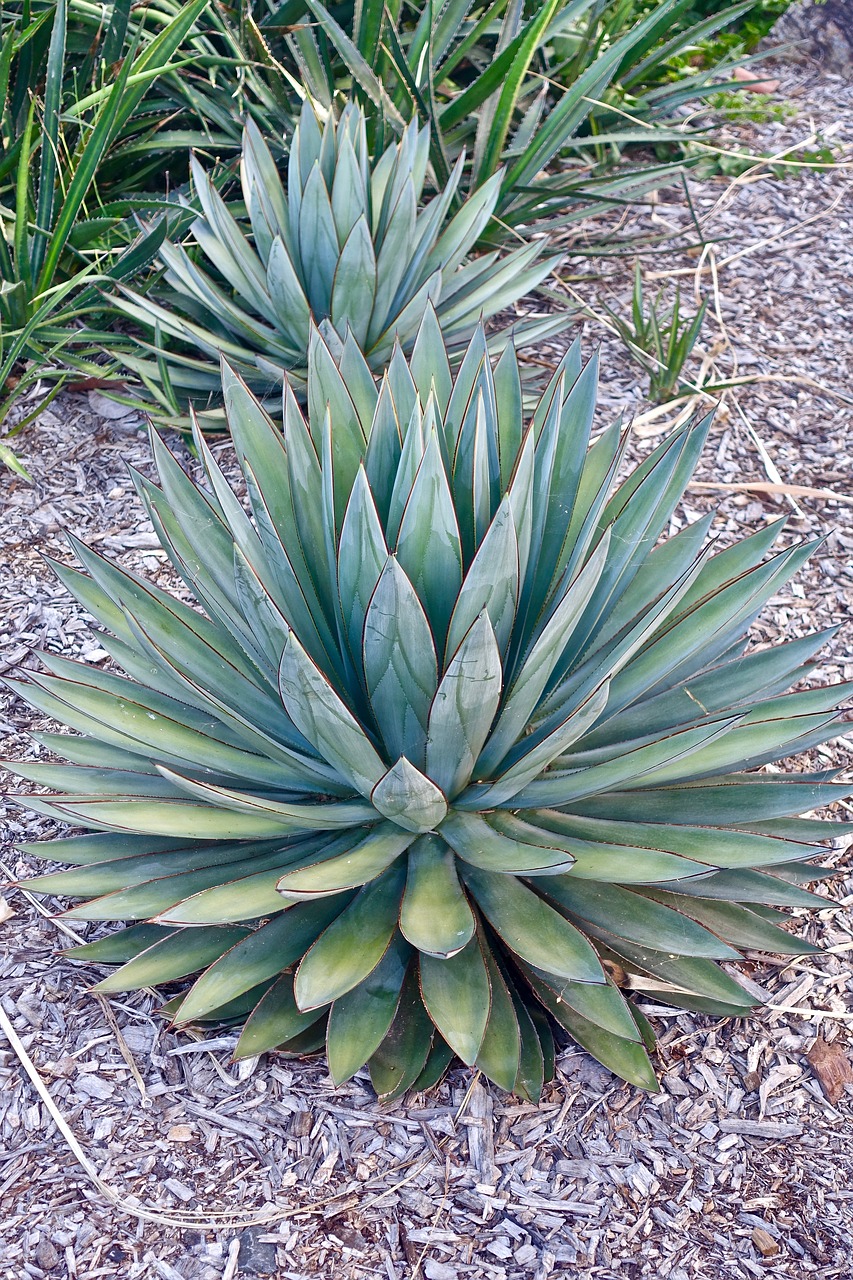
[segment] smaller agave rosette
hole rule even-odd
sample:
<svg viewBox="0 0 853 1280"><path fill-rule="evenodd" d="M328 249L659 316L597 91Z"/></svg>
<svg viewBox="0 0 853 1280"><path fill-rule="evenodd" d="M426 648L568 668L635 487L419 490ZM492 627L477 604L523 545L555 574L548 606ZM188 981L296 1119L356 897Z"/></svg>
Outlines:
<svg viewBox="0 0 853 1280"><path fill-rule="evenodd" d="M310 330L317 325L336 354L350 331L376 373L385 369L396 341L410 351L428 305L436 307L451 357L457 360L478 323L515 304L549 275L556 259L542 255L543 239L502 254L494 252L465 260L490 221L500 193L501 171L464 199L457 196L465 159L461 155L444 190L422 205L429 153L429 129L413 121L374 163L369 155L363 111L349 102L337 122L331 114L322 129L311 105L305 102L292 142L285 183L255 123L246 120L240 174L248 223L236 218L197 159L192 159L193 182L202 213L191 226L197 253L166 240L159 251L166 275L143 294L126 288L115 305L154 334L155 360L129 355L126 360L174 423L192 400L208 428L221 425L219 361L222 354L258 396L280 399L285 376L300 394L304 391ZM516 346L563 328L566 319L552 316L515 326Z"/></svg>
<svg viewBox="0 0 853 1280"><path fill-rule="evenodd" d="M310 340L307 417L286 384L281 430L227 365L223 371L225 405L248 505L237 499L200 433L195 435L206 484L198 488L155 435L160 487L137 475L137 487L166 553L201 607L200 612L74 542L86 573L57 564L58 576L111 635L101 637L126 677L45 654L47 671L15 686L28 702L76 731L38 739L71 763L15 765L24 776L59 793L22 802L91 833L25 847L70 866L29 883L39 891L85 899L68 915L131 925L71 954L122 966L97 987L109 992L199 977L165 1006L176 1023L243 1023L236 1055L325 1049L336 1082L367 1066L381 1096L435 1083L455 1054L504 1088L534 1099L553 1070L555 1034L569 1036L626 1080L653 1089L652 1034L634 995L720 1016L744 1015L756 1001L719 962L737 962L744 948L792 955L816 949L788 933L783 909L824 903L800 886L821 876L810 860L842 826L796 816L849 794L826 773L759 772L761 765L809 749L835 733L834 705L850 686L782 692L805 676L825 634L749 651L744 638L758 610L806 560L808 544L771 553L778 523L720 551L707 543L709 516L665 536L706 437L708 418L681 426L619 482L628 440L617 423L591 441L597 369L572 346L527 422L515 353L508 347L493 368L482 329L477 331L454 378L434 311L428 311L408 363L398 347L379 386L350 335L337 360L316 330Z"/></svg>

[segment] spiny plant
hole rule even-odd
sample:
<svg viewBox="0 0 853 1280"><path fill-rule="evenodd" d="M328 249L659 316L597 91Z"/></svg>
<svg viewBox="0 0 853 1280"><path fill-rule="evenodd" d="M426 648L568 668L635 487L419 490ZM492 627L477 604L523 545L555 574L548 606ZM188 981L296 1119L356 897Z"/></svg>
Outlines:
<svg viewBox="0 0 853 1280"><path fill-rule="evenodd" d="M280 393L286 370L292 386L304 387L310 328L316 323L337 351L350 330L374 371L385 367L397 340L410 351L428 303L435 305L451 355L458 356L479 320L503 310L541 283L553 267L553 258L543 257L541 239L502 256L494 251L464 264L465 258L489 222L498 199L501 177L498 173L452 213L465 157L459 160L440 194L419 209L429 158L429 131L413 120L399 140L372 162L361 108L348 102L338 122L331 113L322 129L310 101L305 103L292 141L285 188L268 147L251 118L246 122L241 170L242 191L251 230L251 241L199 163L193 160L194 187L203 212L191 229L199 249L215 270L211 275L179 244L164 243L160 253L166 268L164 286L153 285L145 295L127 290L119 308L154 332L157 361L130 356L127 361L171 416L185 411L188 396L197 405L220 395L219 360L222 353L258 394ZM516 342L532 339L556 328L555 318L517 330Z"/></svg>
<svg viewBox="0 0 853 1280"><path fill-rule="evenodd" d="M35 6L0 1L0 421L39 379L49 387L38 408L45 408L68 376L68 365L92 374L94 358L109 335L98 332L97 316L104 308L97 286L106 288L148 266L163 235L158 227L135 240L124 221L135 205L131 196L104 204L107 156L121 151L128 137L142 128L143 112L151 110L149 92L155 79L168 75L180 47L204 9L207 0L193 0L163 22L157 34L144 40L141 25L130 38L127 31L129 0L111 7L109 19L99 12L102 43L90 37L80 52L80 28L65 2ZM8 444L0 449L0 462L22 471ZM125 184L132 186L138 167L123 158ZM20 418L16 431L36 416L37 410Z"/></svg>
<svg viewBox="0 0 853 1280"><path fill-rule="evenodd" d="M707 434L709 418L682 425L619 482L628 440L617 422L591 442L597 370L572 347L525 425L518 364L510 346L493 366L480 328L454 378L434 311L427 310L409 363L397 347L379 387L350 333L337 361L317 330L310 337L307 419L286 382L281 431L230 367L223 365L225 407L251 510L235 496L199 430L195 435L207 485L198 488L155 434L160 487L136 474L137 489L169 558L202 612L72 541L85 572L56 563L58 577L109 632L102 639L126 678L45 653L46 672L12 684L27 702L76 731L36 735L41 746L70 762L14 764L21 775L60 794L20 797L25 806L91 832L23 847L69 866L29 882L37 891L86 899L67 913L77 919L137 922L70 954L122 966L95 989L116 992L201 975L164 1007L175 1023L244 1023L235 1055L325 1049L335 1082L367 1066L380 1096L432 1085L455 1055L507 1090L535 1099L552 1071L557 1027L624 1079L653 1090L652 1032L631 994L718 1016L744 1015L756 1001L718 962L737 962L745 948L799 955L817 949L787 932L783 908L824 905L800 886L822 876L811 864L819 843L851 827L795 816L850 794L829 772L756 771L832 737L845 684L786 694L830 632L744 653L746 631L760 608L805 561L813 543L769 553L778 523L718 552L705 517L663 540Z"/></svg>
<svg viewBox="0 0 853 1280"><path fill-rule="evenodd" d="M680 290L671 309L667 311L662 307L663 289L650 301L647 315L641 266L637 262L635 269L630 320L623 318L607 306L603 308L631 355L649 373L649 394L654 403L664 403L680 394L685 388L683 370L700 334L707 309L707 298L703 299L697 312L691 319L682 322Z"/></svg>
<svg viewBox="0 0 853 1280"><path fill-rule="evenodd" d="M603 147L613 160L635 145L684 144L687 128L678 111L683 103L738 88L738 81L720 82L729 59L711 56L702 70L688 62L698 43L740 18L751 6L748 0L730 6L715 4L712 15L686 17L691 0L542 0L479 0L430 5L372 0L326 6L318 0L286 0L260 22L285 63L291 63L314 98L329 105L344 83L365 104L374 139L389 127L399 132L413 112L430 125L431 161L440 186L448 179L451 164L464 146L471 157L463 181L469 191L503 168L497 218L483 236L492 244L533 222L562 226L588 212L592 204L630 201L670 180L683 162L601 171L598 158ZM282 50L275 36L285 32Z"/></svg>

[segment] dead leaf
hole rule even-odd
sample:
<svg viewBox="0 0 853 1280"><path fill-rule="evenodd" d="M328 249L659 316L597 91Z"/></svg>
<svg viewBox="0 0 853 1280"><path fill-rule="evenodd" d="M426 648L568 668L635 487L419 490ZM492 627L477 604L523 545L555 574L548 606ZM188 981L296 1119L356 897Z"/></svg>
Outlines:
<svg viewBox="0 0 853 1280"><path fill-rule="evenodd" d="M746 90L750 92L768 95L775 93L780 87L779 79L765 80L756 79L754 73L745 67L735 67L733 73L733 78L742 82Z"/></svg>
<svg viewBox="0 0 853 1280"><path fill-rule="evenodd" d="M15 913L5 898L0 897L0 924L13 917Z"/></svg>
<svg viewBox="0 0 853 1280"><path fill-rule="evenodd" d="M835 1104L841 1097L847 1084L853 1083L853 1068L847 1055L839 1043L829 1044L819 1036L809 1051L807 1057L829 1102Z"/></svg>

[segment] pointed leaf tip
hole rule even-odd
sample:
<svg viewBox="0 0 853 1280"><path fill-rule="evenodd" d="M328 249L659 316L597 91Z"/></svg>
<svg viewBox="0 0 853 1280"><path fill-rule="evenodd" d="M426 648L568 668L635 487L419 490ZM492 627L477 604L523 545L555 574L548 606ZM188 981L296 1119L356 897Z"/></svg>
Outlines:
<svg viewBox="0 0 853 1280"><path fill-rule="evenodd" d="M406 830L424 834L430 832L443 820L447 813L447 804L442 791L403 756L402 756L377 784L371 795L371 801L378 811Z"/></svg>

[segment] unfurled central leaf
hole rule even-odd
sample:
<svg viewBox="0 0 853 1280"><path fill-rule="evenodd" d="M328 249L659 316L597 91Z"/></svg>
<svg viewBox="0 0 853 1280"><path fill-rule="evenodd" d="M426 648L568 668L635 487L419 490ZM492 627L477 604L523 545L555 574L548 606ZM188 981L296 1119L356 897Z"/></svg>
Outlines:
<svg viewBox="0 0 853 1280"><path fill-rule="evenodd" d="M433 831L447 815L447 802L442 792L432 781L413 766L405 757L401 757L395 765L384 775L371 794L372 803L379 812L406 830L424 834Z"/></svg>

